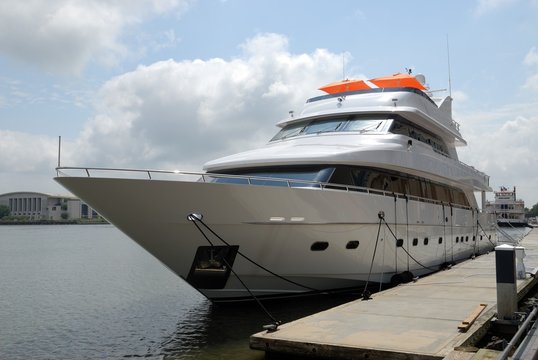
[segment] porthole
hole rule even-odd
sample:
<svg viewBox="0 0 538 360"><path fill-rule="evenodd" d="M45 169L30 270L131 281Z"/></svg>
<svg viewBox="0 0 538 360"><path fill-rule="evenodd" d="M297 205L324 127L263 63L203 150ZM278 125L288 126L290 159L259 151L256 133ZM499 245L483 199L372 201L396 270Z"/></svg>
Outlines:
<svg viewBox="0 0 538 360"><path fill-rule="evenodd" d="M460 242L459 241L459 237L456 237L456 243Z"/></svg>
<svg viewBox="0 0 538 360"><path fill-rule="evenodd" d="M404 242L404 240L402 239L397 239L396 243L396 247L402 247Z"/></svg>
<svg viewBox="0 0 538 360"><path fill-rule="evenodd" d="M480 235L480 240L483 240L483 235Z"/></svg>
<svg viewBox="0 0 538 360"><path fill-rule="evenodd" d="M328 242L316 242L311 245L311 251L322 251L327 249L329 245Z"/></svg>
<svg viewBox="0 0 538 360"><path fill-rule="evenodd" d="M440 244L442 244L443 240L442 236L441 238L440 236L438 242Z"/></svg>
<svg viewBox="0 0 538 360"><path fill-rule="evenodd" d="M475 242L476 240L476 236L473 236L472 241Z"/></svg>
<svg viewBox="0 0 538 360"><path fill-rule="evenodd" d="M426 238L424 238L424 245L428 245L429 240L426 236Z"/></svg>
<svg viewBox="0 0 538 360"><path fill-rule="evenodd" d="M413 241L412 245L415 246L419 245L418 244L418 238L414 238Z"/></svg>
<svg viewBox="0 0 538 360"><path fill-rule="evenodd" d="M466 236L465 241L468 242L469 240L469 236Z"/></svg>
<svg viewBox="0 0 538 360"><path fill-rule="evenodd" d="M354 249L358 248L359 244L359 241L357 240L351 240L353 241L349 241L346 245L346 249Z"/></svg>

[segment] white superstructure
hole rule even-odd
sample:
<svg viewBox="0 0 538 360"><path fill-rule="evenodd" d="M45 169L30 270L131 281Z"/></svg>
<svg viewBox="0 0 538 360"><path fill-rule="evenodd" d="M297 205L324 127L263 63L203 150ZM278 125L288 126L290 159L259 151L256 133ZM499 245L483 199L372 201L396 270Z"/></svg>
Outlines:
<svg viewBox="0 0 538 360"><path fill-rule="evenodd" d="M456 146L465 145L457 124L451 117L451 97L435 102L428 94L424 86L411 75L396 75L392 77L332 84L322 88L329 94L308 100L302 114L279 122L280 131L264 147L208 162L201 174L162 171L71 168L58 168L57 181L85 201L173 271L209 298L215 300L241 300L250 296L244 285L257 296L292 296L314 291L339 290L362 286L366 280L377 282L397 282L434 271L446 265L492 249L491 231L494 220L480 212L473 193L490 191L489 177L458 160Z"/></svg>

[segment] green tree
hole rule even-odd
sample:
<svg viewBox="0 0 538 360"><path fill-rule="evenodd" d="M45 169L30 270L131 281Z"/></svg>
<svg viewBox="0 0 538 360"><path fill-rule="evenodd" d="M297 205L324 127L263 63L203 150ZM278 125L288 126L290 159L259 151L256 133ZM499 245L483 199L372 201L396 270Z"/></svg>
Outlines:
<svg viewBox="0 0 538 360"><path fill-rule="evenodd" d="M1 219L10 215L10 210L8 206L4 205L0 205L0 219Z"/></svg>
<svg viewBox="0 0 538 360"><path fill-rule="evenodd" d="M538 203L534 205L533 206L527 213L527 217L534 217L538 216Z"/></svg>

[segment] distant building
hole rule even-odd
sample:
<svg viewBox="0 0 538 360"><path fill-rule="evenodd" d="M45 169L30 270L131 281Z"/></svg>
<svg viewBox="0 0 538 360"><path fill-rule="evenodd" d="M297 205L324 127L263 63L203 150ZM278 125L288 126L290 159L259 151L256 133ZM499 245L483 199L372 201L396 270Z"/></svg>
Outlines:
<svg viewBox="0 0 538 360"><path fill-rule="evenodd" d="M79 199L71 196L54 195L35 192L13 192L0 195L0 205L6 205L10 210L12 216L24 216L32 220L66 220L89 219L97 219L101 217L97 212Z"/></svg>

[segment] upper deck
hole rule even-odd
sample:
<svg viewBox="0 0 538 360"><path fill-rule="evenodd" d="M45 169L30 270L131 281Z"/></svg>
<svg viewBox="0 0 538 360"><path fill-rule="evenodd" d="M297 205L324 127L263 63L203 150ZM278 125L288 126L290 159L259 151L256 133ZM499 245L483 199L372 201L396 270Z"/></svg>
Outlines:
<svg viewBox="0 0 538 360"><path fill-rule="evenodd" d="M451 107L452 97L446 96L438 105L430 96L418 89L406 87L398 88L379 88L363 90L357 90L332 94L324 95L308 99L303 110L299 115L280 121L277 125L282 128L292 124L330 116L337 114L343 115L358 114L395 114L400 115L420 127L424 128L443 139L450 146L467 145L460 132L458 123L451 118Z"/></svg>

